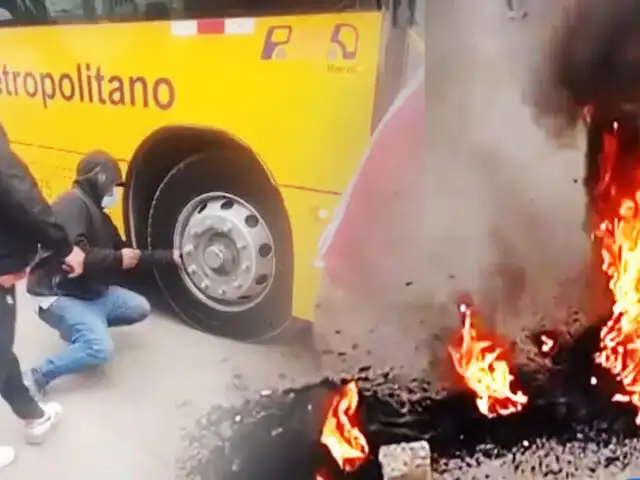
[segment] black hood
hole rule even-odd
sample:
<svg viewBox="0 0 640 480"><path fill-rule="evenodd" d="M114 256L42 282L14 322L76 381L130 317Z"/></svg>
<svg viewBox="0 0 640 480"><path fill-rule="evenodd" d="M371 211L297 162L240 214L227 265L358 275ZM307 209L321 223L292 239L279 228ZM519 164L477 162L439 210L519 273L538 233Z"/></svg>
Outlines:
<svg viewBox="0 0 640 480"><path fill-rule="evenodd" d="M100 206L104 197L116 186L123 186L124 184L121 172L117 162L112 156L105 152L101 151L96 151L88 154L78 163L76 171L76 178L73 184L82 189L94 202L98 206Z"/></svg>

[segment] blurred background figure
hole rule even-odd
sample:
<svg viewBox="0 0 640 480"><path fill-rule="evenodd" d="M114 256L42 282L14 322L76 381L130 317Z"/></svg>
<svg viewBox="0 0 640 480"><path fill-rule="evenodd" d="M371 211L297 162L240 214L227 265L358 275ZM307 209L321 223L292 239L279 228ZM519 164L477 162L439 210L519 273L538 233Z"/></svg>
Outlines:
<svg viewBox="0 0 640 480"><path fill-rule="evenodd" d="M522 0L506 0L506 3L508 11L508 17L511 19L522 19L527 17L528 15L527 11L523 9L521 4Z"/></svg>

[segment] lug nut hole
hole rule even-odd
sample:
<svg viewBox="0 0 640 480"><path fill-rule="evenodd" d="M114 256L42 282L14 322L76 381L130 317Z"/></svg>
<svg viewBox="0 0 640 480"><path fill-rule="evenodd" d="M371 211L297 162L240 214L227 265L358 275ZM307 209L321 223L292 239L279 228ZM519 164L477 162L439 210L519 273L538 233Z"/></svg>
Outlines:
<svg viewBox="0 0 640 480"><path fill-rule="evenodd" d="M258 251L259 255L263 258L267 258L271 255L273 251L273 247L268 243L264 243L259 246Z"/></svg>
<svg viewBox="0 0 640 480"><path fill-rule="evenodd" d="M259 223L259 218L255 215L247 215L245 218L245 223L249 228L253 228L257 227Z"/></svg>

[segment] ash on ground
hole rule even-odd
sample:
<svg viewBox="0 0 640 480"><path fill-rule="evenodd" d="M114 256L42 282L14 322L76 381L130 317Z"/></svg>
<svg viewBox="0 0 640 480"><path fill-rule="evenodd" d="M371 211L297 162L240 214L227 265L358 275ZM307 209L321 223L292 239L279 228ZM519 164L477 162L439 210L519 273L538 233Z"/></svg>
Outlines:
<svg viewBox="0 0 640 480"><path fill-rule="evenodd" d="M615 382L593 362L593 354L598 346L599 328L592 327L559 348L549 360L546 376L520 367L516 372L517 382L530 398L524 411L504 417L487 418L478 411L474 397L468 392L437 392L431 384L421 379L402 380L390 373L374 373L365 368L357 372L363 430L375 455L380 446L394 443L427 440L432 448L434 477L448 479L499 479L522 478L574 479L625 478L640 471L640 460L636 454L640 444L639 430L634 421L636 413L629 405L612 402L611 398L618 388ZM263 480L265 470L286 472L272 478L313 479L314 464L317 460L324 397L337 382L326 380L300 389L273 393L249 400L237 408L212 410L199 426L210 440L205 449L200 444L188 463L186 478L204 480ZM377 479L379 474L373 467L370 474L362 472L357 479Z"/></svg>

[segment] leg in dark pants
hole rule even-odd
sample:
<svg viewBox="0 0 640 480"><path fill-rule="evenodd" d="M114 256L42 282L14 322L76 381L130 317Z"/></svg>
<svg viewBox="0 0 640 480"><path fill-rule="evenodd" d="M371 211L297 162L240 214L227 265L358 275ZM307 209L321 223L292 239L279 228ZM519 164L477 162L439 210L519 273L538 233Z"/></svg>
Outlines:
<svg viewBox="0 0 640 480"><path fill-rule="evenodd" d="M23 420L33 420L44 417L44 412L24 384L19 361L13 350L15 336L16 314L15 288L0 288L0 395L5 400L16 415Z"/></svg>

